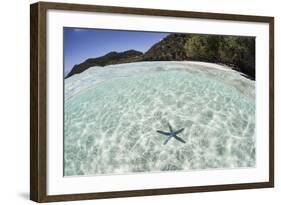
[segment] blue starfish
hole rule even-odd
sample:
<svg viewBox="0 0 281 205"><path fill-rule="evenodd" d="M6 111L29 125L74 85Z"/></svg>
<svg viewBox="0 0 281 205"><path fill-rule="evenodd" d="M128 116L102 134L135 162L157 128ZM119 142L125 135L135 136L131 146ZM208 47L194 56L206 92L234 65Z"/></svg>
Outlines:
<svg viewBox="0 0 281 205"><path fill-rule="evenodd" d="M171 138L174 138L179 141L183 143L186 143L183 139L177 136L177 134L181 133L184 129L183 127L182 129L175 131L173 130L171 125L168 122L168 125L170 132L166 132L158 130L157 131L158 133L168 136L168 137L164 142L163 144L166 145Z"/></svg>

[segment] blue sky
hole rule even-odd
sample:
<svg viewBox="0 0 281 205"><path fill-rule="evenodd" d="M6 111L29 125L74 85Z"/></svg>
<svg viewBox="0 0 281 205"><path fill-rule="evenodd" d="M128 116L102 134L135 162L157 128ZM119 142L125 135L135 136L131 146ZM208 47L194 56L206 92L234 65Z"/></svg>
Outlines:
<svg viewBox="0 0 281 205"><path fill-rule="evenodd" d="M93 58L98 57L104 55L109 52L114 51L120 52L125 51L130 49L134 49L142 52L146 52L152 45L161 40L169 34L167 33L146 32L132 31L106 30L102 29L92 29L74 28L64 27L64 73L65 75L71 70L74 65L82 62L89 58Z"/></svg>

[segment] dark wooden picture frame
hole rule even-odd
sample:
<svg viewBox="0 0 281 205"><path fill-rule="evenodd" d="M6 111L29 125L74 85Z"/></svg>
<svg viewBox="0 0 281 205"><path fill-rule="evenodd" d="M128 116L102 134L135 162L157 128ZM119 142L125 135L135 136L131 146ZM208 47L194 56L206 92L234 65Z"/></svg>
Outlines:
<svg viewBox="0 0 281 205"><path fill-rule="evenodd" d="M37 202L48 202L74 200L97 199L106 198L139 196L186 193L244 189L274 187L274 18L272 17L224 14L180 11L133 8L114 7L89 5L40 2L30 5L30 199ZM269 181L265 182L249 183L203 186L155 189L137 190L109 192L95 193L80 193L65 195L47 195L47 133L47 122L46 118L47 114L47 82L46 77L47 73L46 64L47 64L46 41L47 37L46 32L46 14L49 9L72 11L98 12L128 14L174 17L179 17L205 19L225 20L249 22L261 22L269 24L269 168Z"/></svg>

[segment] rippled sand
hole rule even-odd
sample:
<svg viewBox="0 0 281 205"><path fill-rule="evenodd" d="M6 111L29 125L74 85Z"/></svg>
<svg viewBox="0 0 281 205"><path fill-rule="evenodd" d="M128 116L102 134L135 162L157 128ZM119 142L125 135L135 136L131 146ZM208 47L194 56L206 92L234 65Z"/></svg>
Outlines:
<svg viewBox="0 0 281 205"><path fill-rule="evenodd" d="M138 172L185 170L240 168L255 166L255 82L243 77L237 72L226 67L213 64L186 62L143 62L100 67L93 67L82 73L71 77L65 80L64 131L64 176L106 174L122 174ZM165 146L163 143L167 137L156 132L156 130L168 131L168 121L175 129L186 128L178 136L185 140L184 144L172 138Z"/></svg>

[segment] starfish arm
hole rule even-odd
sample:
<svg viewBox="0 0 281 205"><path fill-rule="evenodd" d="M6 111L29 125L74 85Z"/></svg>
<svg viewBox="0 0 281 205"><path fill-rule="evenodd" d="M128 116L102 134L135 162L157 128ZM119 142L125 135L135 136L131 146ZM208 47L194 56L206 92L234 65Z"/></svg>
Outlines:
<svg viewBox="0 0 281 205"><path fill-rule="evenodd" d="M169 137L164 141L163 145L166 145L168 142L172 137L171 136Z"/></svg>
<svg viewBox="0 0 281 205"><path fill-rule="evenodd" d="M181 133L184 129L183 127L182 129L175 131L175 134L177 134Z"/></svg>
<svg viewBox="0 0 281 205"><path fill-rule="evenodd" d="M156 131L159 133L165 135L170 135L170 133L158 130Z"/></svg>
<svg viewBox="0 0 281 205"><path fill-rule="evenodd" d="M177 136L173 136L176 137L174 138L183 143L186 143L183 139Z"/></svg>
<svg viewBox="0 0 281 205"><path fill-rule="evenodd" d="M168 125L170 132L173 132L172 127L168 121Z"/></svg>

